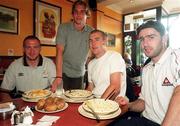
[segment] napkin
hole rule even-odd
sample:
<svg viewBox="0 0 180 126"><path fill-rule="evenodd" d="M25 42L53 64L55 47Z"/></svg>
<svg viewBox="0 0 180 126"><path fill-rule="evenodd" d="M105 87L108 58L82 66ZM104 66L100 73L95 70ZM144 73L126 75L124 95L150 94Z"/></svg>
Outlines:
<svg viewBox="0 0 180 126"><path fill-rule="evenodd" d="M39 120L36 124L38 126L50 126L60 118L59 116L51 116L45 115L40 119Z"/></svg>
<svg viewBox="0 0 180 126"><path fill-rule="evenodd" d="M12 102L8 102L6 103L1 103L0 106L0 113L3 112L11 111L11 110L15 109L15 104L14 106Z"/></svg>

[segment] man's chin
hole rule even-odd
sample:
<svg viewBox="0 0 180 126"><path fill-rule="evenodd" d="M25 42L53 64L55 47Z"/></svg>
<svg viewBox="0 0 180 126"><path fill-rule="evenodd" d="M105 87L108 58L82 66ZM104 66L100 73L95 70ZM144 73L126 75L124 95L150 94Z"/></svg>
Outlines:
<svg viewBox="0 0 180 126"><path fill-rule="evenodd" d="M34 61L38 59L38 57L27 57L26 56L27 60L32 61Z"/></svg>

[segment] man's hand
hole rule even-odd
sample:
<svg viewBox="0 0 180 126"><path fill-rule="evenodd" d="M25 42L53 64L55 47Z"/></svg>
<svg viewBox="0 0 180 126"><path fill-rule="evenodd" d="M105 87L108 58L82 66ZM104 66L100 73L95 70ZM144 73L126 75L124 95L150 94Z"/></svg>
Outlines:
<svg viewBox="0 0 180 126"><path fill-rule="evenodd" d="M56 78L53 82L51 86L51 90L52 92L56 92L56 91L58 87L61 83L62 82L62 78Z"/></svg>
<svg viewBox="0 0 180 126"><path fill-rule="evenodd" d="M128 105L129 103L129 99L126 97L118 96L115 100L119 105L120 106Z"/></svg>

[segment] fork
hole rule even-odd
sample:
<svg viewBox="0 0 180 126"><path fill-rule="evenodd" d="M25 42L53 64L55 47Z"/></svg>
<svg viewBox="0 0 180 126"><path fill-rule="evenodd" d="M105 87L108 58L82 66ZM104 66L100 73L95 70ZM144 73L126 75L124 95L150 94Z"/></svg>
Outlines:
<svg viewBox="0 0 180 126"><path fill-rule="evenodd" d="M91 115L92 113L95 118L98 124L100 121L100 117L98 115L91 106L87 103L86 102L87 107L91 110Z"/></svg>

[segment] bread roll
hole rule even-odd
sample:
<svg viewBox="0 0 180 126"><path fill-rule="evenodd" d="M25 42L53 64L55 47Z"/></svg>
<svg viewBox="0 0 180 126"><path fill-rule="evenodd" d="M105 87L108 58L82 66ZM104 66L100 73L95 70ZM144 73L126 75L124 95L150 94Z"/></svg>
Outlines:
<svg viewBox="0 0 180 126"><path fill-rule="evenodd" d="M53 103L47 103L49 104L45 104L44 109L44 110L48 112L52 111L56 111L57 109L57 105Z"/></svg>
<svg viewBox="0 0 180 126"><path fill-rule="evenodd" d="M40 99L37 104L37 109L40 110L44 109L44 111L51 112L49 111L54 111L63 109L65 105L65 100L61 98L57 97L49 97L46 99Z"/></svg>
<svg viewBox="0 0 180 126"><path fill-rule="evenodd" d="M63 109L63 108L65 105L65 100L61 98L59 98L55 100L55 105L56 103L57 107L58 110Z"/></svg>
<svg viewBox="0 0 180 126"><path fill-rule="evenodd" d="M46 99L46 103L53 103L54 102L54 98L53 97L49 97Z"/></svg>
<svg viewBox="0 0 180 126"><path fill-rule="evenodd" d="M45 104L45 99L40 99L39 101L38 99L37 108L37 109L42 110Z"/></svg>

